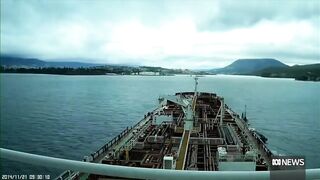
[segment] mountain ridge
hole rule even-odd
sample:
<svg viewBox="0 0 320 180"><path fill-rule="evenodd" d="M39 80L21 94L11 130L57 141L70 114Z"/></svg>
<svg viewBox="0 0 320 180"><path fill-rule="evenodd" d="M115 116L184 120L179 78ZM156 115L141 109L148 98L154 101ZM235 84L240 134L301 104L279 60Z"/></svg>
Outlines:
<svg viewBox="0 0 320 180"><path fill-rule="evenodd" d="M290 67L278 60L270 58L258 58L256 59L239 59L235 61L229 65L223 68L213 69L209 70L208 72L214 73L217 74L242 74L246 75L254 73L254 72L268 68L275 67Z"/></svg>

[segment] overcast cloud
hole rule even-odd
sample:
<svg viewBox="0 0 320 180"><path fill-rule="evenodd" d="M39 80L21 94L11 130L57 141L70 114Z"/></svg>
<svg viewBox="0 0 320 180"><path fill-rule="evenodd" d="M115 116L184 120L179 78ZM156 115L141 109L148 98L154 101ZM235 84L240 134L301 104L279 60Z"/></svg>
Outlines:
<svg viewBox="0 0 320 180"><path fill-rule="evenodd" d="M290 65L316 63L320 63L320 0L300 0L296 1L290 0L256 1L252 0L232 1L171 1L137 1L115 1L59 0L53 1L25 0L1 0L1 54L15 55L38 58L46 60L79 59L86 62L128 64L159 66L174 68L207 68L222 67L239 58L275 58Z"/></svg>

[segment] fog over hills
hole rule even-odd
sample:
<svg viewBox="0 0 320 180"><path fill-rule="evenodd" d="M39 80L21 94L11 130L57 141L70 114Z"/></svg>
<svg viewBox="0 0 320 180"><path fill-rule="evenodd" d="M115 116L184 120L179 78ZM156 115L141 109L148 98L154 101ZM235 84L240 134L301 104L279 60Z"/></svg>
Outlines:
<svg viewBox="0 0 320 180"><path fill-rule="evenodd" d="M38 59L34 58L26 58L10 56L1 56L0 61L1 66L10 67L18 67L16 68L23 67L28 68L47 67L69 67L73 68L86 67L91 67L105 65L105 64L86 63L80 62L62 61L51 61L51 62Z"/></svg>
<svg viewBox="0 0 320 180"><path fill-rule="evenodd" d="M192 0L188 1L174 1L170 0L158 1L141 0L124 3L120 1L104 1L94 0L89 3L85 0L51 1L49 3L37 0L19 1L1 0L1 34L1 54L15 55L49 61L73 61L89 63L136 65L143 66L160 66L166 68L197 69L220 68L232 63L232 61L243 57L248 58L260 58L269 57L280 60L288 65L299 64L314 64L319 62L320 52L319 0L286 0L282 1L274 0L256 0L234 1L227 0L201 1Z"/></svg>

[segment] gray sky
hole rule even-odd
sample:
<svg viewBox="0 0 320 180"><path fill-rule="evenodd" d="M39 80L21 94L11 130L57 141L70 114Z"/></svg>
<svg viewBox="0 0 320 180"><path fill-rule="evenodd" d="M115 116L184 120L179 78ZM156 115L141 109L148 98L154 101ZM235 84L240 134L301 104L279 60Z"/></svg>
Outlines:
<svg viewBox="0 0 320 180"><path fill-rule="evenodd" d="M257 1L253 0L231 1L226 0L216 1L172 1L152 1L148 0L126 1L78 0L80 1L66 0L45 1L35 0L1 0L1 54L7 54L38 58L46 60L64 60L68 59L86 62L128 64L159 66L173 68L212 68L224 66L239 58L275 58L290 65L316 63L320 63L320 0L281 0Z"/></svg>

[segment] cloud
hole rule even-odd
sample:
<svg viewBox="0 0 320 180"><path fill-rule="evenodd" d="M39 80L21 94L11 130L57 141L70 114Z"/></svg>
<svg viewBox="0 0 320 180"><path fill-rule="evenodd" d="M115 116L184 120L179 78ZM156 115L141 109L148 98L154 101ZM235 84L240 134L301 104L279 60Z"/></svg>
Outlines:
<svg viewBox="0 0 320 180"><path fill-rule="evenodd" d="M1 5L1 53L48 59L90 59L102 63L121 63L183 68L221 67L239 58L271 57L279 59L288 64L302 64L319 62L320 32L319 1L256 1L250 0L237 2L233 1L119 1L89 1L85 0L77 1L32 1L14 1L2 0Z"/></svg>
<svg viewBox="0 0 320 180"><path fill-rule="evenodd" d="M207 18L206 21L199 25L205 30L214 30L212 31L231 29L229 28L247 27L266 20L286 22L286 21L297 20L302 20L309 19L315 17L319 17L320 4L319 1L313 0L309 1L293 0L286 0L282 1L274 0L262 0L258 1L252 0L237 1L228 0L224 1L219 1L219 13L215 16L211 18Z"/></svg>

